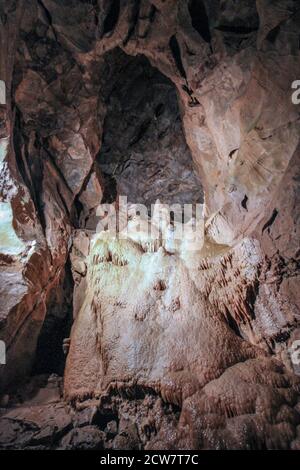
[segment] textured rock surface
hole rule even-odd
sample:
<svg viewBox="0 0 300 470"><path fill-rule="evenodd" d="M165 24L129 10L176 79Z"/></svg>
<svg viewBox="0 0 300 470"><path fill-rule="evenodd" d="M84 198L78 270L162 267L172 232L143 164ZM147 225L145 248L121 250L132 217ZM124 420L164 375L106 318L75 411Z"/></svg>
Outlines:
<svg viewBox="0 0 300 470"><path fill-rule="evenodd" d="M9 398L9 408L0 408L0 449L30 449L35 450L54 449L73 450L77 449L90 450L113 449L140 450L155 438L159 430L175 429L178 422L179 414L178 409L169 404L165 404L160 398L147 393L134 400L124 397L115 396L107 397L99 410L95 402L87 401L74 409L62 404L60 400L60 387L56 387L57 378L50 376L47 384L47 376L38 376L16 395Z"/></svg>
<svg viewBox="0 0 300 470"><path fill-rule="evenodd" d="M75 407L96 408L109 416L86 424L83 432L66 429L53 440L42 421L27 425L28 409L19 420L14 416L1 418L1 445L10 447L27 446L104 446L128 448L299 448L299 383L288 350L299 336L299 120L299 106L291 102L291 83L299 78L299 4L291 0L244 0L240 2L193 0L92 1L31 0L24 2L0 2L0 79L6 83L7 103L0 106L0 209L6 217L0 237L1 291L0 337L7 344L7 366L0 365L0 390L9 394L32 369L43 373L52 336L68 337L72 300L74 320L65 380L65 394ZM133 202L154 203L157 196L166 201L194 202L204 195L206 223L205 250L190 259L181 253L149 252L137 239L121 246L108 239L90 250L90 231L97 223L95 209L99 201L111 201L123 190ZM117 435L104 429L108 421L117 421ZM32 438L41 431L47 436L40 444ZM58 343L51 354L62 364ZM45 415L59 404L42 404ZM124 253L125 266L118 265Z"/></svg>
<svg viewBox="0 0 300 470"><path fill-rule="evenodd" d="M129 203L141 203L150 207L158 198L162 203L177 204L199 203L203 201L200 179L196 177L192 165L192 159L183 135L175 88L171 82L150 65L144 57L130 58L117 49L105 55L105 59L110 66L109 70L114 87L106 91L105 86L102 92L108 95L107 104L107 112L103 132L103 142L99 156L99 162L102 172L108 175L116 180L116 190L118 194L127 196Z"/></svg>

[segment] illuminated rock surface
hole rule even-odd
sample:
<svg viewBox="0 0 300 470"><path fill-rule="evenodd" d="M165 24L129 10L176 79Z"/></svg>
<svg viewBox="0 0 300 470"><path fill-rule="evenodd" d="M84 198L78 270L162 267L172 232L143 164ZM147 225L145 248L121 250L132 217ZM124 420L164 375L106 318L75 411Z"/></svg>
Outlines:
<svg viewBox="0 0 300 470"><path fill-rule="evenodd" d="M299 79L299 7L297 1L243 0L237 9L234 2L195 0L92 1L33 0L0 3L0 79L6 83L6 104L0 104L0 180L1 206L7 216L1 227L0 339L6 342L8 364L0 366L1 413L0 447L81 448L284 448L300 447L299 365L291 363L290 347L300 338L299 321L299 180L299 105L292 104L292 81ZM97 223L96 209L98 202L114 202L119 193L134 203L205 202L205 244L200 253L187 254L183 245L173 250L151 246L136 236L121 242L111 239L92 239ZM44 375L64 374L63 339L67 357L63 387L58 379L54 396ZM30 374L45 380L31 388ZM21 400L18 394L24 380L30 381Z"/></svg>

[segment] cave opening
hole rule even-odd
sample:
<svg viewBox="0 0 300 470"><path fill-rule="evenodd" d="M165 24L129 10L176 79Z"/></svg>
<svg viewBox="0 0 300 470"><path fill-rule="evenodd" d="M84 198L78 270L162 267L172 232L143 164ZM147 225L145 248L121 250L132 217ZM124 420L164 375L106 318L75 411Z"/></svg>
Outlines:
<svg viewBox="0 0 300 470"><path fill-rule="evenodd" d="M113 82L108 79L101 91L107 109L104 123L102 145L97 158L97 162L105 179L106 192L112 200L110 188L117 187L113 194L127 196L128 203L143 204L148 208L158 200L164 204L194 204L203 202L203 192L201 183L194 169L191 153L185 140L175 85L157 69L152 66L146 57L139 55L135 57L127 56L120 48L106 54L106 61L114 78Z"/></svg>

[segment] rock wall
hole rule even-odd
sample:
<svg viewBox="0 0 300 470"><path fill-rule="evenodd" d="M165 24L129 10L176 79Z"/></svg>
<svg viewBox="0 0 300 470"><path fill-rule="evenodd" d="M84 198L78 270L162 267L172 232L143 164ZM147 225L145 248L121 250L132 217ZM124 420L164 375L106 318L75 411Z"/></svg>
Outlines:
<svg viewBox="0 0 300 470"><path fill-rule="evenodd" d="M20 169L24 169L30 179L30 174L19 148L14 144L14 127L16 123L16 111L14 103L14 97L9 92L13 86L13 74L19 34L20 23L23 11L23 2L11 2L11 4L1 4L1 77L6 87L6 103L1 106L1 189L1 217L4 221L1 227L1 340L5 342L7 366L1 366L0 386L1 390L6 389L8 385L16 383L29 373L33 363L39 332L45 318L47 301L51 291L59 284L61 272L67 256L67 250L65 244L60 247L59 254L56 260L52 257L46 240L38 210L31 196L30 188ZM64 224L65 235L70 232Z"/></svg>
<svg viewBox="0 0 300 470"><path fill-rule="evenodd" d="M177 0L81 1L31 0L24 2L0 2L0 79L6 83L7 103L0 106L1 212L5 218L1 235L1 339L7 344L7 366L0 366L0 390L13 387L31 371L43 320L70 315L59 304L65 297L53 293L62 288L69 251L75 285L73 302L75 319L66 369L65 396L74 403L122 392L137 400L138 388L180 408L180 417L174 417L172 438L168 436L164 420L156 428L158 439L150 438L141 445L153 448L160 442L173 448L298 447L298 380L288 351L299 334L299 147L299 105L292 104L292 81L299 79L299 6L295 0L242 0L237 8L234 1ZM177 253L149 252L135 239L120 247L108 239L90 246L90 231L96 227L95 209L99 201L111 201L125 188L130 197L147 194L167 200L176 193L183 202L205 199L205 249L191 260ZM150 136L164 125L161 109L148 107L145 86L125 88L141 63L173 94L167 108L168 116L179 115L173 100L176 89L183 131L178 118L156 149L155 163L161 172L149 172L148 159L155 154ZM123 142L141 164L136 168L132 157L117 178L111 164L115 158L122 163ZM125 121L140 99L146 121ZM139 181L139 190L130 195L131 181ZM159 161L160 148L165 148L166 159ZM117 129L118 113L126 127ZM128 99L118 97L121 91L128 93ZM120 254L126 266L118 266ZM136 291L134 298L123 290ZM187 174L183 184L183 161ZM155 279L157 269L163 279Z"/></svg>

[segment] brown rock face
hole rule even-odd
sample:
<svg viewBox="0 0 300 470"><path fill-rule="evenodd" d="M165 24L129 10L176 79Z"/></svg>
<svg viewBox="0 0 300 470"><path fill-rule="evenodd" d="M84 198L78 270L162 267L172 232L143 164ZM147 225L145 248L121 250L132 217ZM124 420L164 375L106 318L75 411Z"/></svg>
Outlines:
<svg viewBox="0 0 300 470"><path fill-rule="evenodd" d="M300 13L298 2L290 0L224 1L188 0L94 1L30 0L26 2L0 2L0 293L0 338L6 349L6 364L0 364L0 448L131 449L300 449L300 388L297 349L300 336L299 255L300 224L299 219L300 107L292 100L293 82L300 79L299 29ZM190 252L185 240L173 246L169 237L152 244L143 230L149 225L146 213L140 233L133 233L134 220L129 220L126 239L116 239L110 231L94 233L99 220L98 204L111 202L118 211L118 195L127 196L129 203L150 206L158 199L165 204L204 203L204 245ZM29 380L23 394L18 387ZM64 386L54 374L64 375Z"/></svg>

